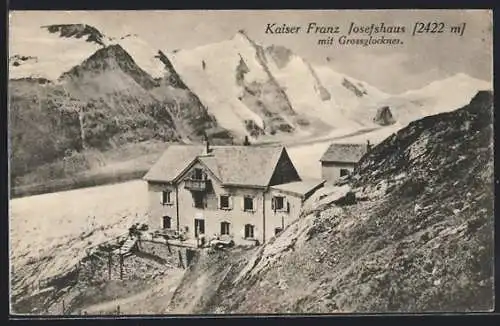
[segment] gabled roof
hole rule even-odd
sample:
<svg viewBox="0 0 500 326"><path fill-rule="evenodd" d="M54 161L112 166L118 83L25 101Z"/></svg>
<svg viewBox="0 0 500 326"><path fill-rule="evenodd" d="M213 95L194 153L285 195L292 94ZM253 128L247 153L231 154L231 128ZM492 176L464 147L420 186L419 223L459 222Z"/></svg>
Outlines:
<svg viewBox="0 0 500 326"><path fill-rule="evenodd" d="M300 181L292 182L274 186L270 188L285 192L300 196L301 197L307 197L313 192L324 185L326 181L324 180L304 180Z"/></svg>
<svg viewBox="0 0 500 326"><path fill-rule="evenodd" d="M171 145L164 153L145 176L144 179L148 181L169 182L175 182L195 161L199 161L203 164L221 181L223 185L234 185L263 187L268 186L276 166L285 148L282 146L212 146L209 155L203 155L204 146L194 145Z"/></svg>
<svg viewBox="0 0 500 326"><path fill-rule="evenodd" d="M357 163L361 158L367 151L367 144L343 143L332 143L323 155L320 160L322 162L332 162L353 163Z"/></svg>
<svg viewBox="0 0 500 326"><path fill-rule="evenodd" d="M144 177L145 180L152 181L170 182L186 168L192 162L194 157L195 157L203 152L203 146L187 145L181 145L173 144L168 147L159 159L146 174Z"/></svg>

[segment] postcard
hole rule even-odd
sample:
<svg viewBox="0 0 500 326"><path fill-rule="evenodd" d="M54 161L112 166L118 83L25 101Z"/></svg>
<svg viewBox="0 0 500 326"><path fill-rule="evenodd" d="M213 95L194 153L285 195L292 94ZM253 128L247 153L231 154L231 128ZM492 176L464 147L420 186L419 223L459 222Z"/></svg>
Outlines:
<svg viewBox="0 0 500 326"><path fill-rule="evenodd" d="M9 204L10 311L13 316L60 316L147 315L412 313L492 311L494 304L493 47L492 10L254 10L110 11L10 11L8 104L10 197Z"/></svg>

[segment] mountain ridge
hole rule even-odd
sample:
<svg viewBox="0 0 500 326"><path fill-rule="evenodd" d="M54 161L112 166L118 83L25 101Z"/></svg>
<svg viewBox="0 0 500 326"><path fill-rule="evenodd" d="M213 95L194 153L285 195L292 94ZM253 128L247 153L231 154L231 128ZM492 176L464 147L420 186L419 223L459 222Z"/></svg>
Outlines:
<svg viewBox="0 0 500 326"><path fill-rule="evenodd" d="M397 122L404 123L408 123L419 118L444 112L448 112L454 108L466 105L474 96L479 91L493 89L493 86L491 82L474 78L464 73L458 73L449 77L435 81L419 89L412 90L383 99L376 104L377 107L389 106Z"/></svg>
<svg viewBox="0 0 500 326"><path fill-rule="evenodd" d="M165 72L174 71L176 76L169 82L175 84L174 79L183 79L183 85L190 84L201 103L209 110L209 114L224 125L223 129L230 129L241 137L283 132L304 135L314 133L313 129L324 130L349 125L353 128L370 127L377 107L388 105L391 110L398 111L401 106L398 102L413 101L412 97L421 96L434 84L441 85L444 81L436 81L420 90L412 90L396 95L386 94L365 83L348 76L337 73L326 66L312 65L283 46L275 45L265 47L252 40L242 29L229 39L216 43L201 45L191 49L168 51L154 50L135 34L130 34L120 37L109 37L94 27L86 24L56 24L41 27L65 40L91 37L83 43L90 42L101 47L119 46L133 58L141 57L137 65L152 78L143 78L149 89L158 84L158 78L164 78ZM238 58L253 67L252 71L241 76L246 82L242 89L217 76L218 82L210 82L207 76L196 73L194 78L206 83L210 91L206 92L186 73L178 72L184 69L182 60L175 62L179 53L189 53L193 60L198 52L205 52L209 49L218 47L227 49L220 51L222 57L238 46L245 48L247 44L253 51L253 55L249 52L244 59L238 51ZM406 122L424 115L436 113L435 108L427 109L425 105L412 106L412 119L402 119ZM223 74L231 77L231 69L238 69L237 63ZM455 78L452 82L468 82L464 78ZM255 66L250 62L257 60L261 68ZM404 107L402 115L395 112L395 117L406 115ZM228 106L224 110L213 106ZM208 63L202 58L196 58L201 62ZM298 83L294 79L308 81ZM391 101L396 101L395 105L389 105ZM453 102L450 107L460 104ZM129 53L133 48L134 56ZM215 83L223 83L220 87ZM424 111L420 115L419 108ZM228 93L231 88L236 90Z"/></svg>
<svg viewBox="0 0 500 326"><path fill-rule="evenodd" d="M77 148L72 145L66 150L79 152L83 148L113 148L122 144L150 140L199 142L206 133L214 137L213 141L228 143L248 136L254 142L276 141L324 136L333 130L379 128L374 119L380 107L388 106L398 126L414 119L448 110L469 99L477 85L460 74L457 79L462 91L459 97L454 95L453 80L445 82L447 91L444 95L439 92L429 95L417 90L403 96L391 96L364 82L334 71L326 66L314 65L285 47L277 45L263 46L254 41L242 30L229 39L188 49L170 51L156 50L135 34L128 34L121 37L110 37L88 24L57 24L42 27L40 36L54 47L33 48L37 55L13 54L10 59L10 89L21 88L11 100L18 103L13 106L17 110L31 110L39 104L21 98L23 94L37 98L51 115L58 111L75 111L78 121L81 146ZM32 153L30 162L36 166L37 157L45 157L39 164L48 163L46 155ZM30 144L28 138L18 138L33 151L42 150ZM53 160L62 159L64 151L46 149L47 153L59 153ZM21 123L12 126L22 132L24 127ZM15 160L17 165L23 165L22 161Z"/></svg>
<svg viewBox="0 0 500 326"><path fill-rule="evenodd" d="M105 46L104 39L105 36L97 29L95 27L85 24L61 24L59 25L49 25L41 26L42 29L46 29L50 33L58 33L60 37L64 37L69 38L74 37L78 39L84 36L87 36L86 42L93 42L101 46Z"/></svg>
<svg viewBox="0 0 500 326"><path fill-rule="evenodd" d="M118 68L126 72L140 85L147 90L148 90L159 85L151 76L136 64L128 52L124 50L122 46L118 44L111 44L113 45L106 46L98 50L79 65L74 67L60 76L57 80L62 80L66 78L71 78L74 74L77 77L85 71L89 71L97 73L108 68L113 69L113 65L117 65Z"/></svg>
<svg viewBox="0 0 500 326"><path fill-rule="evenodd" d="M277 128L285 132L295 132L300 135L313 134L315 129L322 130L343 127L351 120L343 117L344 112L349 110L350 103L357 103L359 95L339 84L345 78L355 80L350 77L338 74L325 67L319 71L305 60L282 46L270 46L266 48L249 38L245 31L240 31L230 38L219 42L198 46L191 49L175 50L169 56L176 69L184 78L185 83L189 85L216 117L221 116L220 121L223 126L241 134L247 132L244 121L253 119L252 123L262 129L276 121L286 124ZM241 70L243 62L245 66L245 73L237 72L237 83L232 77L235 68ZM215 62L222 57L226 58L223 65ZM330 88L325 85L324 78L328 79ZM268 110L269 107L282 107L277 110ZM376 92L377 100L383 93L379 91ZM370 101L371 94L362 94L367 96L366 101ZM359 123L350 123L355 127L361 127ZM372 119L366 119L365 123L369 124ZM356 84L364 84L355 79ZM259 117L254 116L257 112Z"/></svg>

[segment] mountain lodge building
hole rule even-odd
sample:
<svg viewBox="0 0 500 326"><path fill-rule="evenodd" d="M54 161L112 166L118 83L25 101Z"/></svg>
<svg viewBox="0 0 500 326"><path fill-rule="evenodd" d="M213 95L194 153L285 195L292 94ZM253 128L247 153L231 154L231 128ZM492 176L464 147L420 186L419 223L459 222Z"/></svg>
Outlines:
<svg viewBox="0 0 500 326"><path fill-rule="evenodd" d="M352 173L356 164L369 150L372 146L368 141L366 144L346 143L334 143L330 145L323 155L320 160L322 168L322 179L326 180L329 183L334 183L343 177Z"/></svg>
<svg viewBox="0 0 500 326"><path fill-rule="evenodd" d="M304 201L312 195L316 190L324 185L324 181L302 181L284 146L212 146L206 141L204 145L171 145L143 178L148 181L150 228L176 230L185 234L188 239L209 238L213 236L228 236L237 244L264 243L299 217L299 213Z"/></svg>

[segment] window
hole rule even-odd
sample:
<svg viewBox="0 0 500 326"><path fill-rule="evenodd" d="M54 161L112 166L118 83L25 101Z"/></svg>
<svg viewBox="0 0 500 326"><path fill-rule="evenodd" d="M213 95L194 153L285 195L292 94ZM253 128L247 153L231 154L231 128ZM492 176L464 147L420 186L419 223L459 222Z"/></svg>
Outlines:
<svg viewBox="0 0 500 326"><path fill-rule="evenodd" d="M254 198L246 196L248 197L244 197L244 199L243 203L244 203L243 207L244 211L252 211L254 210L253 203L253 199Z"/></svg>
<svg viewBox="0 0 500 326"><path fill-rule="evenodd" d="M290 208L289 206L290 206L288 202L284 196L274 196L272 199L272 209L275 213L276 211L285 212L289 212Z"/></svg>
<svg viewBox="0 0 500 326"><path fill-rule="evenodd" d="M199 168L195 168L193 171L192 179L193 178L195 180L202 180L203 178L203 170Z"/></svg>
<svg viewBox="0 0 500 326"><path fill-rule="evenodd" d="M161 203L164 205L168 204L172 204L171 197L171 191L163 191L162 194L162 198Z"/></svg>
<svg viewBox="0 0 500 326"><path fill-rule="evenodd" d="M340 172L340 176L342 177L348 175L350 174L348 173L350 173L348 169L342 169L341 167Z"/></svg>
<svg viewBox="0 0 500 326"><path fill-rule="evenodd" d="M228 222L221 222L221 235L229 235L230 231L230 223Z"/></svg>
<svg viewBox="0 0 500 326"><path fill-rule="evenodd" d="M276 235L282 232L284 230L282 228L278 227L279 228L275 228L275 235Z"/></svg>
<svg viewBox="0 0 500 326"><path fill-rule="evenodd" d="M163 219L163 229L170 229L171 227L171 217L167 216L164 216Z"/></svg>
<svg viewBox="0 0 500 326"><path fill-rule="evenodd" d="M230 196L228 195L221 195L219 201L219 205L220 209L231 209L231 205Z"/></svg>
<svg viewBox="0 0 500 326"><path fill-rule="evenodd" d="M202 209L205 207L204 193L202 192L197 191L193 191L192 194L194 202L194 207Z"/></svg>
<svg viewBox="0 0 500 326"><path fill-rule="evenodd" d="M246 224L245 227L245 234L244 232L245 238L254 238L254 226L249 224Z"/></svg>
<svg viewBox="0 0 500 326"><path fill-rule="evenodd" d="M273 206L274 204L273 210L276 211L280 211L285 209L285 197L281 196L275 196L273 199Z"/></svg>
<svg viewBox="0 0 500 326"><path fill-rule="evenodd" d="M202 219L195 219L194 222L195 237L197 237L201 234L205 234L205 221Z"/></svg>

